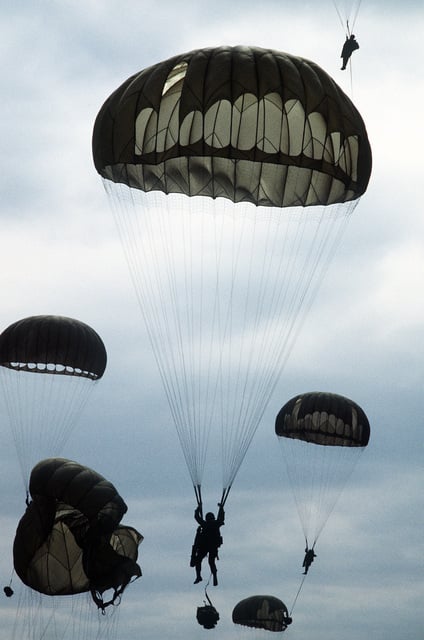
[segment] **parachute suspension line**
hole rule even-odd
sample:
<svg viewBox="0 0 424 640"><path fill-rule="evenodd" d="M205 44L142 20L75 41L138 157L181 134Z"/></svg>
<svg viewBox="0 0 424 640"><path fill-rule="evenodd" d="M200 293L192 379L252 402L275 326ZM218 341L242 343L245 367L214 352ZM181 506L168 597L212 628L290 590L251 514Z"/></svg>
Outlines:
<svg viewBox="0 0 424 640"><path fill-rule="evenodd" d="M321 489L319 499L319 504L318 508L323 514L320 523L318 519L312 547L313 550L322 531L335 508L342 493L354 471L365 448L357 447L353 448L347 447L340 447L341 451L337 460L332 464L329 460L327 463L327 471L324 478L324 473L318 481ZM338 476L338 481L334 487L334 477Z"/></svg>
<svg viewBox="0 0 424 640"><path fill-rule="evenodd" d="M356 0L356 2L345 3L345 9L342 15L337 2L333 0L333 4L339 19L341 25L347 37L351 37L349 36L352 35L356 22L360 8L362 0ZM351 5L348 9L347 4Z"/></svg>
<svg viewBox="0 0 424 640"><path fill-rule="evenodd" d="M279 230L272 224L268 229L275 246L267 245L266 255L271 256L268 271L264 271L263 283L270 282L274 272L273 289L267 304L270 312L265 324L264 334L269 343L261 343L257 353L266 354L264 361L268 363L264 368L256 398L256 412L251 412L256 421L253 430L260 420L277 383L282 370L291 352L322 281L344 232L356 203L352 203L347 212L341 212L338 205L334 205L331 213L322 209L319 215L304 210L300 213L293 210L283 212L284 217L276 219L287 228ZM315 225L315 230L308 239L305 234L309 230ZM276 271L281 277L275 277ZM265 292L265 285L260 289ZM290 289L290 282L294 283Z"/></svg>
<svg viewBox="0 0 424 640"><path fill-rule="evenodd" d="M356 8L354 13L351 25L352 30L354 29L360 8L362 0L358 0L356 4ZM351 31L349 35L351 35L352 31Z"/></svg>
<svg viewBox="0 0 424 640"><path fill-rule="evenodd" d="M348 63L349 67L350 85L350 96L352 100L353 98L353 75L351 59L350 58Z"/></svg>
<svg viewBox="0 0 424 640"><path fill-rule="evenodd" d="M253 250L255 238L254 230L256 218L250 221L243 206L238 207L232 220L232 248L230 252L232 256L229 297L221 343L222 347L220 362L220 381L222 454L223 458L223 487L230 487L236 475L252 437L248 430L249 425L248 420L249 413L245 406L246 402L246 387L248 383L253 354L252 339L242 344L240 343L239 326L248 328L248 332L255 332L255 323L250 327L247 323L249 318L252 293L252 273L255 260Z"/></svg>
<svg viewBox="0 0 424 640"><path fill-rule="evenodd" d="M210 581L210 576L206 585L204 589L205 596L206 600L210 606L214 606L213 605L207 592L207 588L209 587ZM206 605L206 602L205 603Z"/></svg>
<svg viewBox="0 0 424 640"><path fill-rule="evenodd" d="M334 231L348 216L334 214L336 207L325 207L321 217L315 213L321 207L276 209L240 203L236 205L220 197L218 211L209 198L139 191L103 181L109 195L147 331L194 488L201 485L211 427L221 432L223 455L223 487L231 487L297 336L318 284L330 261L335 247L330 241ZM313 239L305 250L307 230Z"/></svg>
<svg viewBox="0 0 424 640"><path fill-rule="evenodd" d="M296 604L298 598L303 587L306 577L306 575L303 575L298 589L294 599L293 603L289 612L289 615L292 616L292 613Z"/></svg>
<svg viewBox="0 0 424 640"><path fill-rule="evenodd" d="M257 275L256 280L248 289L254 293L250 303L254 310L252 325L250 329L250 341L246 344L244 356L247 360L245 381L242 395L243 403L240 409L244 411L246 423L244 433L241 438L240 456L234 472L238 470L264 412L269 396L269 382L277 378L285 359L285 354L280 362L273 366L273 357L280 339L285 344L288 339L290 330L282 319L285 314L280 313L286 303L288 289L280 284L278 277L284 270L284 257L286 253L286 234L281 237L272 220L262 230L258 220L270 214L263 211L254 220L256 229L252 234L253 243L262 234L263 238L262 263L251 261L249 265L249 281L253 275ZM276 337L275 324L276 319L281 328L281 335ZM287 279L290 279L291 264L286 271ZM285 309L287 317L291 318L291 309ZM250 300L246 299L246 308ZM260 375L255 376L259 369Z"/></svg>
<svg viewBox="0 0 424 640"><path fill-rule="evenodd" d="M227 486L229 487L224 488L222 494L220 502L219 501L218 506L224 507L231 489L231 485Z"/></svg>
<svg viewBox="0 0 424 640"><path fill-rule="evenodd" d="M76 426L90 395L98 382L75 375L65 375L32 371L19 371L0 367L0 379L4 392L4 397L9 419L10 426L25 489L28 497L28 484L30 471L33 465L42 458L49 456L57 456L62 452L65 445Z"/></svg>
<svg viewBox="0 0 424 640"><path fill-rule="evenodd" d="M178 205L178 198L172 198L161 193L145 193L120 185L120 191L116 191L117 185L111 185L105 180L104 185L112 203L116 222L150 342L190 474L194 486L201 484L206 448L205 442L200 442L194 423L193 411L194 403L190 394L188 363L193 363L193 358L186 348L187 336L192 330L192 306L187 300L191 286L190 273L190 258L193 242L187 231L187 216ZM180 268L182 258L184 262L185 281L178 281L177 264ZM199 213L195 220L202 219Z"/></svg>
<svg viewBox="0 0 424 640"><path fill-rule="evenodd" d="M281 211L257 209L252 221L246 206L243 215L243 224L251 224L250 235L251 246L244 251L250 258L248 263L244 265L245 293L238 306L244 309L244 315L251 318L251 325L246 324L250 337L239 351L235 389L234 394L242 398L238 405L223 392L231 387L223 380L224 386L222 396L226 408L233 406L232 414L227 413L227 429L223 429L223 451L227 452L226 467L229 471L224 486L231 485L242 462L284 365L289 355L318 289L318 285L326 272L356 203L352 203L347 213L334 204L330 212L322 206L318 215L310 211L287 210ZM237 250L233 270L233 281L237 276L237 263L240 258ZM262 241L260 261L253 250ZM309 234L307 250L304 250L306 230ZM227 432L233 432L233 442L227 439ZM243 231L239 231L239 238L243 237ZM227 334L232 335L231 326ZM242 376L242 365L245 369Z"/></svg>
<svg viewBox="0 0 424 640"><path fill-rule="evenodd" d="M201 486L199 485L195 486L194 487L194 488L197 504L200 509L201 513L201 517L203 517L202 510L202 503L201 490Z"/></svg>
<svg viewBox="0 0 424 640"><path fill-rule="evenodd" d="M291 352L307 316L318 293L320 284L324 278L344 233L353 211L358 203L354 202L350 204L348 209L342 213L340 205L334 205L334 211L327 220L328 212L323 211L317 224L314 239L309 246L314 247L315 256L311 255L311 262L304 265L305 274L309 274L300 291L297 311L293 316L293 321L290 330L290 343L287 349L287 359ZM277 379L270 391L273 392ZM322 233L321 227L326 227Z"/></svg>
<svg viewBox="0 0 424 640"><path fill-rule="evenodd" d="M336 11L341 24L342 28L345 29L345 22L342 16L337 4L335 0L333 0L333 4Z"/></svg>
<svg viewBox="0 0 424 640"><path fill-rule="evenodd" d="M168 378L165 374L165 357L158 348L162 336L159 332L161 325L157 327L158 333L153 332L149 319L155 316L154 298L149 297L149 292L160 292L159 287L155 290L155 282L148 279L147 274L143 272L139 253L137 249L139 240L142 249L151 261L155 255L155 249L154 245L149 246L149 229L148 210L143 211L136 215L136 209L138 201L137 196L142 197L124 184L117 185L103 178L103 184L109 200L120 240L129 269L129 271L149 339L174 423L178 423L179 418L177 410L177 392L172 386ZM195 487L195 479L191 478Z"/></svg>
<svg viewBox="0 0 424 640"><path fill-rule="evenodd" d="M104 613L94 605L90 595L86 593L65 596L49 596L41 594L21 584L17 591L18 601L12 634L12 640L43 640L49 638L57 638L63 640L113 640L117 638L120 608L115 606L107 609Z"/></svg>
<svg viewBox="0 0 424 640"><path fill-rule="evenodd" d="M335 507L363 451L361 447L332 447L310 443L289 438L278 438L283 455L286 461L286 468L300 520L307 547L314 549L320 535ZM311 540L313 547L308 547Z"/></svg>

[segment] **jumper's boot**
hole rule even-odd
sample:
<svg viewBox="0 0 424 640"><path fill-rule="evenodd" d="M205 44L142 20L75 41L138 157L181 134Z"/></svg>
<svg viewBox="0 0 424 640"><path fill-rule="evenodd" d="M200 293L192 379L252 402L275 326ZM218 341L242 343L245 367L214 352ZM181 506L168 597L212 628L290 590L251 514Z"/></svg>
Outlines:
<svg viewBox="0 0 424 640"><path fill-rule="evenodd" d="M196 578L194 582L194 584L196 584L202 581L201 572L201 567L197 565L196 568Z"/></svg>

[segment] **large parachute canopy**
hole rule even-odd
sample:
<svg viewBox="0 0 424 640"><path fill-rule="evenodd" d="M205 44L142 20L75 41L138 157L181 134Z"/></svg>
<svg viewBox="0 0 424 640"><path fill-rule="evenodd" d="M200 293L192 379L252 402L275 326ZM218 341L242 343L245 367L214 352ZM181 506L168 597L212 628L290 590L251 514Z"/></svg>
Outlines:
<svg viewBox="0 0 424 640"><path fill-rule="evenodd" d="M30 479L30 492L32 499L18 525L15 537L13 550L15 571L25 585L38 592L51 596L71 595L89 591L97 605L102 609L111 604L117 604L128 583L142 574L137 562L138 546L144 537L133 528L121 525L120 521L128 508L112 483L91 469L69 460L57 458L40 461L32 471ZM112 595L109 601L105 601L103 593L110 591Z"/></svg>
<svg viewBox="0 0 424 640"><path fill-rule="evenodd" d="M238 46L199 49L162 61L131 76L106 100L95 121L93 136L93 161L108 193L145 322L192 480L199 499L209 435L214 430L221 433L224 499L232 484L300 328L301 323L351 213L367 187L371 170L371 152L364 123L356 107L324 70L311 61L274 50Z"/></svg>
<svg viewBox="0 0 424 640"><path fill-rule="evenodd" d="M309 392L295 396L283 406L276 417L275 432L281 445L307 545L314 546L335 505L337 500L361 453L368 443L370 436L370 427L368 419L362 408L356 402L335 393Z"/></svg>
<svg viewBox="0 0 424 640"><path fill-rule="evenodd" d="M235 624L253 628L261 629L270 632L280 632L285 630L292 620L289 616L287 608L283 602L277 597L268 595L254 595L240 601L234 608L232 614L232 619Z"/></svg>
<svg viewBox="0 0 424 640"><path fill-rule="evenodd" d="M142 71L128 79L105 103L96 120L93 138L94 163L99 173L106 179L145 191L157 190L195 196L225 197L234 202L247 201L258 205L284 207L335 203L356 199L366 190L371 170L371 154L364 123L352 103L326 72L310 61L280 52L250 47L221 47L213 49L202 49L172 58Z"/></svg>
<svg viewBox="0 0 424 640"><path fill-rule="evenodd" d="M0 378L23 477L26 485L31 467L36 460L47 455L58 455L69 436L95 384L104 374L107 358L105 346L96 331L81 321L67 317L51 315L41 315L28 317L13 323L0 334Z"/></svg>

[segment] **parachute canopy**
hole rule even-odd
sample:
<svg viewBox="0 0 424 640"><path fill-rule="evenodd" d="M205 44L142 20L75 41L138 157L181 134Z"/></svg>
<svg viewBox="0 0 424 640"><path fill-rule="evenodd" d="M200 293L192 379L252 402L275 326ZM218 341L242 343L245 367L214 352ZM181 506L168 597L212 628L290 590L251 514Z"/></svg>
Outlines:
<svg viewBox="0 0 424 640"><path fill-rule="evenodd" d="M13 323L0 334L0 366L23 371L72 375L97 379L101 378L105 370L107 357L104 345L100 337L91 327L80 321L67 317L47 315L29 317Z"/></svg>
<svg viewBox="0 0 424 640"><path fill-rule="evenodd" d="M93 152L96 169L106 179L145 191L159 190L164 192L227 198L234 202L251 202L257 205L282 207L337 203L357 199L366 190L371 170L371 152L363 120L350 100L324 70L311 61L274 50L240 46L200 49L176 56L146 69L129 78L106 101L96 119L93 137Z"/></svg>
<svg viewBox="0 0 424 640"><path fill-rule="evenodd" d="M370 427L368 419L361 407L353 401L339 394L320 392L308 392L294 397L283 406L276 417L275 428L293 492L307 547L313 549L344 488L347 481L369 441L370 435Z"/></svg>
<svg viewBox="0 0 424 640"><path fill-rule="evenodd" d="M275 426L276 435L280 437L297 439L316 444L334 446L359 447L365 447L368 443L370 435L370 427L368 419L361 407L351 400L338 394L318 392L312 392L299 395L293 398L284 405L277 416Z"/></svg>
<svg viewBox="0 0 424 640"><path fill-rule="evenodd" d="M97 605L101 608L114 603L131 580L142 575L137 563L138 547L143 538L135 529L118 524L128 508L112 484L96 472L75 462L59 458L51 458L38 463L31 472L30 491L32 500L17 527L13 550L15 570L22 582L34 590L47 595L68 595L90 591ZM114 590L110 602L103 602L102 594L109 589Z"/></svg>
<svg viewBox="0 0 424 640"><path fill-rule="evenodd" d="M273 632L280 632L285 630L292 621L288 614L287 606L278 598L274 596L264 595L255 595L240 601L234 608L232 614L232 619L235 624L241 625L253 628L257 628Z"/></svg>
<svg viewBox="0 0 424 640"><path fill-rule="evenodd" d="M364 122L349 98L319 66L305 59L269 49L237 46L200 49L179 55L142 70L124 82L105 102L95 120L92 144L94 163L108 195L150 340L198 501L208 446L216 439L222 443L223 493L220 502L224 503L296 338L303 319L349 219L370 179L371 153Z"/></svg>
<svg viewBox="0 0 424 640"><path fill-rule="evenodd" d="M56 456L62 453L63 447L76 425L79 417L89 397L104 373L107 360L106 350L103 341L93 328L76 319L55 315L41 315L24 318L8 326L0 335L0 381L24 483L27 490L30 471L36 461L48 456Z"/></svg>

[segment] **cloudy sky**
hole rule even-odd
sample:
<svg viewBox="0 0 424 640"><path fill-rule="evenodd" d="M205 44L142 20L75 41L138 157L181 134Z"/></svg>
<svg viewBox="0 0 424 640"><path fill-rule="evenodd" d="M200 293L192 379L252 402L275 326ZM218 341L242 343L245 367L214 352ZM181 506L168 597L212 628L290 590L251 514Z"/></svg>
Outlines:
<svg viewBox="0 0 424 640"><path fill-rule="evenodd" d="M238 600L258 592L278 595L291 608L300 582L303 545L302 532L273 429L274 417L283 403L300 391L330 390L354 398L365 409L371 424L372 438L316 546L317 557L293 611L294 623L286 635L304 640L377 640L397 637L420 640L423 626L423 447L422 443L424 226L421 201L423 132L421 122L424 13L421 2L363 0L354 29L361 47L354 55L351 71L341 72L339 53L345 36L333 2L224 0L148 3L143 0L1 1L2 18L1 185L2 250L0 260L1 328L29 315L57 314L78 318L96 328L108 350L108 368L62 454L94 468L114 482L129 505L127 521L146 536L139 553L144 576L126 591L119 613L118 638L197 638L207 633L240 638L231 621L231 610ZM192 584L193 573L188 564L194 530L194 494L151 353L107 199L91 158L91 133L96 114L108 95L131 74L163 59L198 47L244 44L277 49L314 60L328 72L352 98L366 122L373 153L373 172L368 191L358 206L280 380L235 483L229 502L219 569L220 586L208 591L222 618L216 631L204 631L195 620L196 608L204 603L203 588ZM0 565L3 584L10 582L13 533L25 506L22 482L4 408L2 409ZM0 640L11 640L19 595L1 599ZM219 480L210 472L209 507L214 509Z"/></svg>

